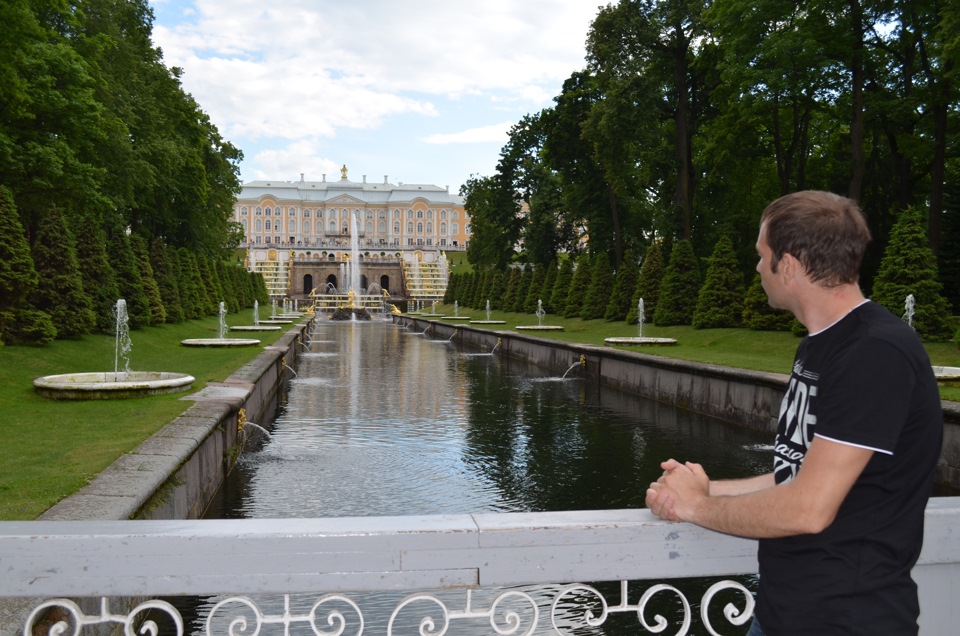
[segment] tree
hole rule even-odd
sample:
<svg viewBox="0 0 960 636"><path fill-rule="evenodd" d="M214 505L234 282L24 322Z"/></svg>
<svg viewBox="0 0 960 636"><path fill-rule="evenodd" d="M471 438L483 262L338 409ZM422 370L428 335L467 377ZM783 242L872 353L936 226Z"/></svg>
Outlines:
<svg viewBox="0 0 960 636"><path fill-rule="evenodd" d="M648 248L639 271L634 295L632 299L630 311L627 315L626 320L629 324L638 324L637 308L640 300L643 298L646 322L652 322L658 302L660 291L660 286L663 279L665 266L662 249L662 241L656 240Z"/></svg>
<svg viewBox="0 0 960 636"><path fill-rule="evenodd" d="M730 328L739 326L742 319L744 291L743 278L732 241L728 236L724 235L718 241L712 254L708 261L708 267L698 297L691 325L696 329L709 328Z"/></svg>
<svg viewBox="0 0 960 636"><path fill-rule="evenodd" d="M576 266L565 300L563 318L571 318L579 316L588 290L589 290L591 281L591 260L589 254L583 253L577 261Z"/></svg>
<svg viewBox="0 0 960 636"><path fill-rule="evenodd" d="M527 290L523 308L523 313L535 313L538 304L537 301L542 299L542 295L547 265L540 264L532 267L533 271L531 280Z"/></svg>
<svg viewBox="0 0 960 636"><path fill-rule="evenodd" d="M91 300L91 306L96 318L95 330L100 333L114 333L116 322L114 312L117 300L121 297L115 272L108 259L105 233L103 229L102 216L92 208L83 207L73 211L70 221L75 239L77 262L84 290Z"/></svg>
<svg viewBox="0 0 960 636"><path fill-rule="evenodd" d="M140 273L139 264L133 251L127 232L120 219L114 218L107 226L107 240L108 258L116 274L120 297L125 299L128 312L130 327L135 329L149 325L151 321L150 303L144 288Z"/></svg>
<svg viewBox="0 0 960 636"><path fill-rule="evenodd" d="M589 320L603 318L606 307L610 300L614 279L609 257L606 252L599 252L594 258L591 267L590 285L585 296L579 313L580 319Z"/></svg>
<svg viewBox="0 0 960 636"><path fill-rule="evenodd" d="M552 313L550 301L555 284L558 277L558 267L556 261L552 261L547 265L543 283L541 287L538 299L543 301L543 308L545 312Z"/></svg>
<svg viewBox="0 0 960 636"><path fill-rule="evenodd" d="M165 245L159 240L154 240L151 244L150 253L154 276L157 282L165 312L165 322L170 323L180 323L186 320L179 289L179 274L175 249Z"/></svg>
<svg viewBox="0 0 960 636"><path fill-rule="evenodd" d="M613 288L603 317L608 321L618 321L625 320L631 309L635 307L633 300L639 269L635 254L631 248L625 253L623 261L617 271Z"/></svg>
<svg viewBox="0 0 960 636"><path fill-rule="evenodd" d="M0 185L0 334L7 343L6 335L15 319L13 312L36 287L38 279L31 253L11 192L7 187Z"/></svg>
<svg viewBox="0 0 960 636"><path fill-rule="evenodd" d="M138 265L142 285L150 307L151 324L156 325L166 323L166 310L162 299L162 295L149 257L146 240L142 237L137 235L131 235L130 240L132 249Z"/></svg>
<svg viewBox="0 0 960 636"><path fill-rule="evenodd" d="M700 276L696 258L690 240L680 240L674 246L659 289L659 296L653 321L656 326L691 325L700 287Z"/></svg>
<svg viewBox="0 0 960 636"><path fill-rule="evenodd" d="M96 317L93 311L91 298L85 293L72 239L60 210L52 207L41 221L31 250L38 275L38 284L31 296L31 307L49 315L59 338L71 338L92 332L96 326Z"/></svg>
<svg viewBox="0 0 960 636"><path fill-rule="evenodd" d="M548 304L549 308L548 312L558 315L564 315L566 307L566 299L574 274L574 264L572 258L564 258L560 264Z"/></svg>
<svg viewBox="0 0 960 636"><path fill-rule="evenodd" d="M794 320L793 315L789 311L771 308L767 296L762 287L760 275L756 274L746 293L743 303L742 323L744 327L754 330L771 331L789 331Z"/></svg>
<svg viewBox="0 0 960 636"><path fill-rule="evenodd" d="M908 294L914 297L914 313L912 323L918 334L925 340L934 341L948 339L954 335L949 323L950 309L949 303L941 294L942 287L938 279L936 259L928 244L923 217L917 208L907 208L901 214L891 233L890 241L884 253L873 287L872 298L897 315L906 315Z"/></svg>

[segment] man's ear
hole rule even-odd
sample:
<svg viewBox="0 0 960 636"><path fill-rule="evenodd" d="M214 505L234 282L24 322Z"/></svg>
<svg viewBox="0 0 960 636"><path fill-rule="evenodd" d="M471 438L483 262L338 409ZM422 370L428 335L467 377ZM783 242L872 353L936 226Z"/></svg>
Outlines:
<svg viewBox="0 0 960 636"><path fill-rule="evenodd" d="M781 257L778 265L781 270L781 274L784 278L784 283L789 283L791 280L802 272L802 266L798 260L791 253L784 253Z"/></svg>

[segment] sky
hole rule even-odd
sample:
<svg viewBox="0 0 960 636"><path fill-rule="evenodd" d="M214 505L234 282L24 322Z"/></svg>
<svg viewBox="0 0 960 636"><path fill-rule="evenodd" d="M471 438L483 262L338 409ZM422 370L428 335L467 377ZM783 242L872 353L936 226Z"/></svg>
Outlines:
<svg viewBox="0 0 960 636"><path fill-rule="evenodd" d="M244 152L240 180L310 180L338 180L345 164L351 181L414 183L447 186L454 195L471 176L492 176L510 127L524 116L551 106L565 79L584 67L585 39L600 2L593 0L340 0L149 0L155 16L153 39L168 66L182 68L181 83L217 127L222 137Z"/></svg>

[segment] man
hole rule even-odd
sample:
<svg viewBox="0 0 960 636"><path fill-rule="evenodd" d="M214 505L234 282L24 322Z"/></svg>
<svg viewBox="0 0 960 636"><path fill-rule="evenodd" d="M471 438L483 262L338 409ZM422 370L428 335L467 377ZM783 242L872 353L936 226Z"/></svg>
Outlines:
<svg viewBox="0 0 960 636"><path fill-rule="evenodd" d="M808 330L796 353L789 384L781 405L771 473L743 480L711 481L700 465L669 460L663 463L664 475L647 490L646 501L652 512L667 520L691 522L724 533L759 539L759 588L752 635L917 634L918 598L910 572L921 550L924 513L941 447L943 421L937 386L927 354L913 330L887 310L864 298L858 286L859 268L870 234L862 214L854 201L829 193L807 191L785 196L771 203L762 214L757 245L759 275L771 306L789 310Z"/></svg>

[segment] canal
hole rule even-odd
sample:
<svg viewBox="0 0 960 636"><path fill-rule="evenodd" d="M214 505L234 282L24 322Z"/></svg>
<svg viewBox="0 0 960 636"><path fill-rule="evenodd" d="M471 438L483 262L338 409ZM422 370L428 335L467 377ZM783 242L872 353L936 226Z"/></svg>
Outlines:
<svg viewBox="0 0 960 636"><path fill-rule="evenodd" d="M493 512L617 509L643 506L646 486L660 475L659 462L669 457L701 462L715 478L744 476L769 470L772 454L767 435L606 388L580 378L576 366L565 377L486 351L468 350L383 321L359 322L317 321L313 327L275 420L248 427L248 447L207 515L213 518L263 518L423 515ZM362 597L366 608L381 606L386 615L365 625L363 633L382 634L391 610L409 591L399 594L369 594ZM570 634L639 634L636 616L594 627L571 628ZM218 599L199 599L196 611L201 617ZM468 632L460 624L454 633L491 633L489 624ZM704 588L710 581L693 580L686 583L695 590ZM314 598L293 599L308 609ZM196 633L203 633L199 618L194 618ZM416 621L403 633L417 633Z"/></svg>

